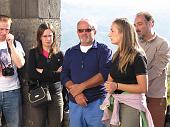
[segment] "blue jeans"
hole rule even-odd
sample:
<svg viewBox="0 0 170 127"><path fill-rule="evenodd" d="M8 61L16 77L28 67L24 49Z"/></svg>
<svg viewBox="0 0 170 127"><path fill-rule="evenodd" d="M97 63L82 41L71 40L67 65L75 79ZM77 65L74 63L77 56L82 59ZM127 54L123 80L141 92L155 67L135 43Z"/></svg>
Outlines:
<svg viewBox="0 0 170 127"><path fill-rule="evenodd" d="M101 119L102 121L103 111L99 109L101 108L99 107L102 103L104 99L102 98L99 99L94 101L88 104L87 106L83 107L79 106L79 105L74 103L70 101L69 104L69 111L70 123L70 127L104 127L106 126L102 123Z"/></svg>
<svg viewBox="0 0 170 127"><path fill-rule="evenodd" d="M22 109L20 89L16 89L16 90L7 91L3 92L0 92L0 112L3 112L8 127L21 127L21 119Z"/></svg>

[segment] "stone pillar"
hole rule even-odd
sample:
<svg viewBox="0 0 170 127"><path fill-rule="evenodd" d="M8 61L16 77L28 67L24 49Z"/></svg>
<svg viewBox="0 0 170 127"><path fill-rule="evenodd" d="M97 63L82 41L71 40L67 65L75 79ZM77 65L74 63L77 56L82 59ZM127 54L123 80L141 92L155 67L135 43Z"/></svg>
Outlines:
<svg viewBox="0 0 170 127"><path fill-rule="evenodd" d="M13 23L12 26L11 31L15 36L15 38L21 42L23 46L24 50L26 53L27 56L28 54L29 49L35 47L37 44L36 40L37 30L39 25L44 22L48 22L52 23L56 31L56 33L57 43L60 44L60 19L47 19L35 18L31 18L27 19L26 18L22 19L13 19Z"/></svg>
<svg viewBox="0 0 170 127"><path fill-rule="evenodd" d="M11 33L14 34L16 40L20 41L21 42L26 54L26 60L27 58L29 49L35 47L36 45L36 33L39 25L44 22L51 22L56 30L56 34L58 45L60 45L60 33L61 29L60 20L60 11L61 5L60 0L0 0L0 14L4 14L10 16L13 20L13 22L11 28ZM28 100L27 95L28 90L28 86L26 83L23 87L23 104L24 114L23 112L24 125L21 127L29 127L32 123L32 121L30 121L31 116L30 112L30 108L31 108L27 100Z"/></svg>
<svg viewBox="0 0 170 127"><path fill-rule="evenodd" d="M10 15L10 0L0 0L0 14L3 14Z"/></svg>
<svg viewBox="0 0 170 127"><path fill-rule="evenodd" d="M60 7L61 9L60 0L10 0L10 14L13 19L12 31L18 40L22 42L27 55L28 50L36 45L36 32L39 25L43 22L51 22L55 28L57 32L55 33L57 33L56 38L57 36L57 42L60 42Z"/></svg>
<svg viewBox="0 0 170 127"><path fill-rule="evenodd" d="M36 32L39 25L43 22L51 22L55 28L56 30L56 32L57 42L60 43L60 33L61 29L60 22L60 15L61 1L59 0L0 0L0 14L4 14L9 16L12 17L13 21L13 23L11 29L11 33L15 35L15 39L20 41L22 44L26 53L26 57L29 49L35 46L36 46Z"/></svg>

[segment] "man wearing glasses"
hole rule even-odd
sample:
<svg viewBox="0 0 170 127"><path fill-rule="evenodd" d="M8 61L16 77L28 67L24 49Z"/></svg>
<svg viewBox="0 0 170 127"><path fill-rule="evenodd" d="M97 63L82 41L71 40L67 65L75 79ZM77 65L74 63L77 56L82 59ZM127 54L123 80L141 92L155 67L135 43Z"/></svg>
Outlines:
<svg viewBox="0 0 170 127"><path fill-rule="evenodd" d="M99 107L103 101L104 98L106 93L104 89L104 81L106 81L109 72L112 54L111 50L105 45L97 42L95 39L96 30L96 26L95 25L91 20L87 19L81 19L77 24L77 32L80 42L79 44L68 49L65 54L62 73L61 74L61 78L62 82L66 87L69 91L69 100L70 98L69 107L70 127L105 127L105 126L101 121L103 113L103 112Z"/></svg>

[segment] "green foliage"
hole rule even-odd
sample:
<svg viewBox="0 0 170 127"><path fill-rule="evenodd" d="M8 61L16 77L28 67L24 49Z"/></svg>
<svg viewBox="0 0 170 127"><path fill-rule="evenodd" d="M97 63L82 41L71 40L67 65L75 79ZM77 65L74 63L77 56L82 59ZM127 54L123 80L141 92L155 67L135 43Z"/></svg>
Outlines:
<svg viewBox="0 0 170 127"><path fill-rule="evenodd" d="M169 64L168 71L168 78L167 76L168 80L168 93L167 94L168 104L170 104L170 66Z"/></svg>
<svg viewBox="0 0 170 127"><path fill-rule="evenodd" d="M168 100L169 105L170 103L170 79L168 82L168 94L167 96Z"/></svg>

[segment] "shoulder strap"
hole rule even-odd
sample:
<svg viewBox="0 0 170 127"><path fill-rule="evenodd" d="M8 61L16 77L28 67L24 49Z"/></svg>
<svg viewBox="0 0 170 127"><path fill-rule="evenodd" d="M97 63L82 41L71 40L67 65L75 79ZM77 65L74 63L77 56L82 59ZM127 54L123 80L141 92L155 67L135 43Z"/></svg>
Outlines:
<svg viewBox="0 0 170 127"><path fill-rule="evenodd" d="M36 81L29 79L28 82L29 87L29 91L33 89L35 88L33 87L39 87L40 85L38 80L34 80ZM39 49L35 48L33 54L34 52L34 56L36 61L35 61L37 65L39 56L38 50Z"/></svg>
<svg viewBox="0 0 170 127"><path fill-rule="evenodd" d="M10 50L9 46L7 41L7 46L9 54L11 55L11 48ZM15 47L16 47L16 41L15 38L13 42Z"/></svg>
<svg viewBox="0 0 170 127"><path fill-rule="evenodd" d="M39 53L38 54L38 49L36 47L35 51L35 55L36 65L38 63Z"/></svg>
<svg viewBox="0 0 170 127"><path fill-rule="evenodd" d="M7 44L8 51L10 55L11 58L11 49L9 47L8 41ZM15 38L13 42L15 47L16 47L16 43ZM11 64L13 64L12 61L12 57L11 60Z"/></svg>

